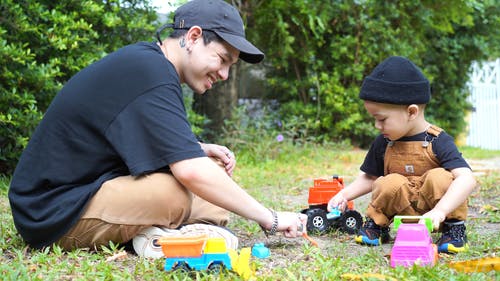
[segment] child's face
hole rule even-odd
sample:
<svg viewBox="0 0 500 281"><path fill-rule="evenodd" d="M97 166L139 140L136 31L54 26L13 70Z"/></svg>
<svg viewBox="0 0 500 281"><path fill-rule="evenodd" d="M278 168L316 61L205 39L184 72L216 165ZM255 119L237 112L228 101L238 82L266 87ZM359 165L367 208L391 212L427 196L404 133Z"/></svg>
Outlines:
<svg viewBox="0 0 500 281"><path fill-rule="evenodd" d="M408 111L408 106L404 105L397 105L378 103L369 101L365 101L364 105L367 111L370 115L374 117L375 121L375 126L384 136L390 140L397 140L404 136L406 136L411 129L411 120L410 115Z"/></svg>

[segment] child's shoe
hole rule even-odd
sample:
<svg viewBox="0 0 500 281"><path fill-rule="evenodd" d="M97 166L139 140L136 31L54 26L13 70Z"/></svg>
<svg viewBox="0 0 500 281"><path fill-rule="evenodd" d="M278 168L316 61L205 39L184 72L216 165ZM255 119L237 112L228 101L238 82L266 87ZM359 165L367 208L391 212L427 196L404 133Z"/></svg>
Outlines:
<svg viewBox="0 0 500 281"><path fill-rule="evenodd" d="M443 224L443 229L441 238L437 241L438 248L438 252L456 254L454 253L462 252L468 249L467 238L465 231L466 229L464 222L456 220L454 221L445 221Z"/></svg>
<svg viewBox="0 0 500 281"><path fill-rule="evenodd" d="M389 227L382 227L376 224L372 219L367 217L363 226L359 229L358 234L355 238L355 240L357 243L369 245L373 246L377 246L382 244L388 242L390 238L389 231Z"/></svg>

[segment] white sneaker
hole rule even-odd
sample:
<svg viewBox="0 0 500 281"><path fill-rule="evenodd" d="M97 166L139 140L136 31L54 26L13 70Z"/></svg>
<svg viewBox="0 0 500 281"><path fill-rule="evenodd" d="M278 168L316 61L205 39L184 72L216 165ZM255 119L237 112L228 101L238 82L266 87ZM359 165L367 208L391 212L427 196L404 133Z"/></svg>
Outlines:
<svg viewBox="0 0 500 281"><path fill-rule="evenodd" d="M161 247L161 245L157 243L157 240L165 236L173 236L180 235L180 231L175 229L162 228L158 227L150 227L143 230L137 235L132 240L134 249L138 256L143 257L155 258L160 258L164 257Z"/></svg>
<svg viewBox="0 0 500 281"><path fill-rule="evenodd" d="M180 228L181 235L192 236L198 236L204 234L208 235L209 238L213 237L218 238L216 237L221 237L225 239L226 243L226 247L229 249L237 250L238 246L238 239L231 231L224 227L214 225L206 224L189 224Z"/></svg>
<svg viewBox="0 0 500 281"><path fill-rule="evenodd" d="M238 244L238 238L226 228L213 225L203 224L190 224L184 226L179 229L170 229L162 227L150 227L143 230L133 238L133 247L138 256L152 258L163 258L164 256L161 247L157 242L158 239L162 237L187 236L197 236L205 234L209 237L221 237L225 239L227 248L237 250Z"/></svg>

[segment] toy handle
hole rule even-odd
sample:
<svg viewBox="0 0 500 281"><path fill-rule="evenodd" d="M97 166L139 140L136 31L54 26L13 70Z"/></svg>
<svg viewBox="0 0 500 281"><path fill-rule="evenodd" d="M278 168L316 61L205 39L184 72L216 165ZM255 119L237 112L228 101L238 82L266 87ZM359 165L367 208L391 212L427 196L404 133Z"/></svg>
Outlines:
<svg viewBox="0 0 500 281"><path fill-rule="evenodd" d="M429 232L430 234L433 230L433 226L432 221L430 218L421 216L395 216L394 219L394 229L397 230L400 224L403 223L420 223L421 220L423 220L425 225Z"/></svg>
<svg viewBox="0 0 500 281"><path fill-rule="evenodd" d="M326 217L328 218L326 219L333 219L341 216L342 212L337 208L339 207L334 207L336 208L333 208L331 212L327 213Z"/></svg>

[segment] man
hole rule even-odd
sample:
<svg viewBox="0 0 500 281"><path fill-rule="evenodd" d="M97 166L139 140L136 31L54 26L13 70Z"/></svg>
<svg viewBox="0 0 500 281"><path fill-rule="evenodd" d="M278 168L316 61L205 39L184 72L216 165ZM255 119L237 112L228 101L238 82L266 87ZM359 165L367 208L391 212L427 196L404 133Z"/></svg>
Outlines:
<svg viewBox="0 0 500 281"><path fill-rule="evenodd" d="M16 227L26 242L36 249L56 243L66 249L85 247L95 248L110 242L123 243L133 240L133 247L140 256L161 257L161 252L155 241L159 236L197 234L201 232L225 238L229 247L237 248L237 238L223 226L228 222L228 210L258 223L271 233L282 231L286 237L298 237L306 220L305 216L287 212L275 212L264 207L235 183L231 177L236 162L233 154L226 146L199 143L190 129L182 97L181 84L186 83L196 94L202 94L220 80L228 79L229 69L240 58L249 63L259 63L265 55L245 38L243 23L237 10L222 0L192 0L176 10L173 24L163 26L173 28L172 34L166 39L151 43L142 42L124 47L82 70L70 79L54 99L22 155L14 173L9 192L9 198Z"/></svg>

